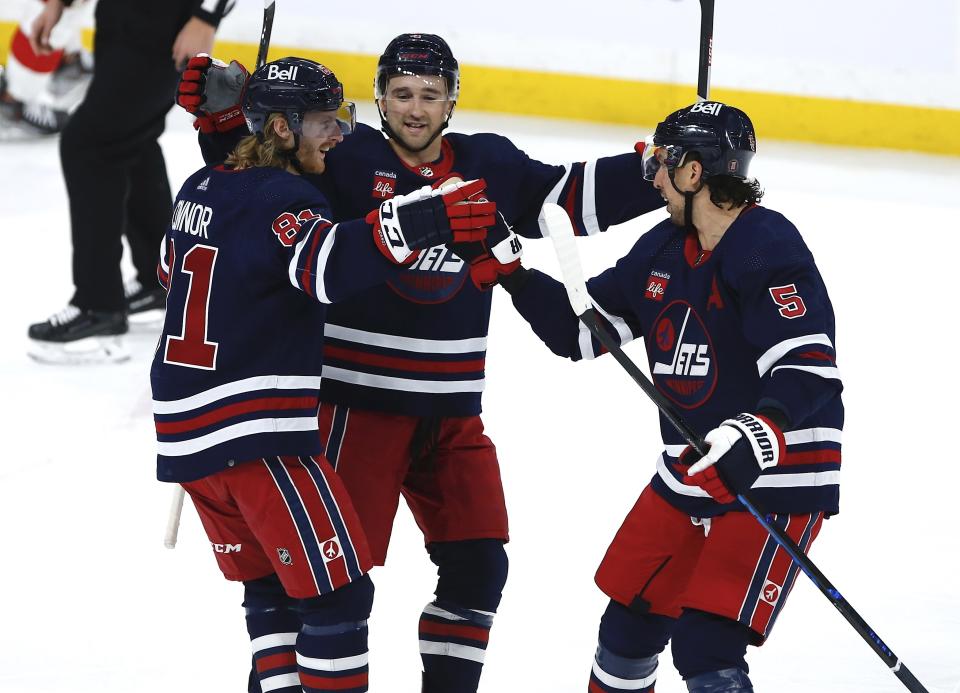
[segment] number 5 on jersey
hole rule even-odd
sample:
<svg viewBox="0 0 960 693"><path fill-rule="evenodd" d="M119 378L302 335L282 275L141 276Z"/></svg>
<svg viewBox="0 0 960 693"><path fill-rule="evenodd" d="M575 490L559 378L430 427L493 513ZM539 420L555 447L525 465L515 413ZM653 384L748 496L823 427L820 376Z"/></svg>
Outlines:
<svg viewBox="0 0 960 693"><path fill-rule="evenodd" d="M807 311L804 301L798 294L795 283L783 286L771 287L769 290L771 296L774 301L779 307L778 313L785 318L791 319L803 316Z"/></svg>
<svg viewBox="0 0 960 693"><path fill-rule="evenodd" d="M207 370L215 370L218 347L218 342L209 341L207 333L212 280L218 248L199 244L192 247L183 257L180 271L190 276L186 299L183 306L182 325L179 336L167 335L163 360L167 363ZM171 274L171 291L173 282L173 275ZM175 254L171 248L171 254L176 258Z"/></svg>

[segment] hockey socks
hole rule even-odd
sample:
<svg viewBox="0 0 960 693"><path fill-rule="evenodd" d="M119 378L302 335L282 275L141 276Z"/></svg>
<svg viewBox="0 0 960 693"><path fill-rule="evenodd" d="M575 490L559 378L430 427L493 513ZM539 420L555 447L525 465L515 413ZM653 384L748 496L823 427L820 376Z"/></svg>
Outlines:
<svg viewBox="0 0 960 693"><path fill-rule="evenodd" d="M618 693L623 690L632 693L653 693L655 684L658 661L658 655L639 658L629 658L615 655L601 645L597 649L588 687L589 693Z"/></svg>
<svg viewBox="0 0 960 693"><path fill-rule="evenodd" d="M494 613L459 607L450 603L437 600L427 605L423 610L419 624L419 646L424 669L424 693L468 693L477 691Z"/></svg>
<svg viewBox="0 0 960 693"><path fill-rule="evenodd" d="M272 575L265 578L245 582L245 598L243 604L246 610L246 621L253 652L253 665L248 688L249 693L271 692L276 693L295 693L300 691L300 683L297 669L295 645L301 626L300 617L296 610L297 601L286 595L276 575Z"/></svg>
<svg viewBox="0 0 960 693"><path fill-rule="evenodd" d="M367 622L373 602L373 585L368 575L325 595L301 601L301 618L304 623L296 643L296 660L303 693L325 693L329 691L340 693L365 693L368 689L368 633Z"/></svg>

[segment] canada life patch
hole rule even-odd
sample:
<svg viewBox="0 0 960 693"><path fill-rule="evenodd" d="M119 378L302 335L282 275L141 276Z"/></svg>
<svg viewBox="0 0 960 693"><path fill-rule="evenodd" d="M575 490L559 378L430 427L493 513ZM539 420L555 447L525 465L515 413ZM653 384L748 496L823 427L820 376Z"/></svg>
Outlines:
<svg viewBox="0 0 960 693"><path fill-rule="evenodd" d="M673 301L665 307L654 321L651 333L646 341L654 383L661 392L682 408L693 409L707 401L716 387L718 373L714 346L704 323L691 305L685 301Z"/></svg>
<svg viewBox="0 0 960 693"><path fill-rule="evenodd" d="M654 270L650 274L646 283L645 298L651 299L657 301L662 302L666 290L670 279L670 274Z"/></svg>
<svg viewBox="0 0 960 693"><path fill-rule="evenodd" d="M379 170L375 172L373 184L372 197L379 199L388 199L394 197L396 189L396 184L397 174L393 172Z"/></svg>

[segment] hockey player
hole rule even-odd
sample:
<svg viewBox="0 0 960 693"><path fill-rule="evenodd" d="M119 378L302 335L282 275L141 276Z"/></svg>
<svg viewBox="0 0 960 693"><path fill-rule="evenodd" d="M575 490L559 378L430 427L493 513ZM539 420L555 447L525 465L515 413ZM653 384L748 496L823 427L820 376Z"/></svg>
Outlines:
<svg viewBox="0 0 960 693"><path fill-rule="evenodd" d="M163 243L159 275L168 292L166 320L151 371L158 449L158 479L182 484L193 500L225 578L244 582L247 620L259 686L273 692L367 691L367 625L374 589L366 573L373 564L364 534L343 485L323 455L317 419L326 305L401 273L430 246L456 239L481 240L496 208L492 202L471 202L465 198L483 192L482 180L388 199L366 219L331 225L327 199L301 175L322 174L327 154L353 129L353 105L343 101L342 86L327 68L311 61L289 58L266 64L249 79L242 109L253 135L241 141L224 165L203 168L188 178L176 198L173 217Z"/></svg>
<svg viewBox="0 0 960 693"><path fill-rule="evenodd" d="M431 248L405 274L330 308L325 333L325 359L321 389L320 429L328 457L349 490L370 544L375 564L384 564L399 498L403 495L424 535L427 551L439 570L435 598L422 612L419 629L425 691L429 693L467 693L477 690L490 630L507 575L507 517L496 452L479 416L491 299L490 287L518 266L519 240L508 224L523 236L540 237L537 217L543 201L563 202L581 234L595 233L663 205L659 195L642 177L641 157L634 152L564 167L534 161L507 139L493 134L444 134L459 96L459 65L443 38L428 34L402 34L390 42L379 60L374 87L383 133L364 125L328 156L329 172L321 179L339 220L360 216L386 199L449 179L483 177L502 217L488 242ZM207 77L209 61L197 60L181 81L181 105L206 112L198 126L210 132L227 129L230 99L216 93L225 81ZM217 159L215 143L205 142L205 156Z"/></svg>
<svg viewBox="0 0 960 693"><path fill-rule="evenodd" d="M752 691L745 655L748 644L763 644L784 604L799 569L734 498L749 489L758 502L805 552L816 538L824 517L837 513L842 419L841 382L835 363L833 310L817 266L796 228L781 214L758 206L762 193L757 182L746 176L756 149L753 125L742 111L718 102L702 102L675 112L659 124L643 155L645 173L663 195L670 217L645 234L617 264L588 282L589 293L611 334L623 343L643 335L654 384L679 408L694 430L708 431L709 454L699 461L664 416L660 416L664 448L654 475L612 542L596 576L597 585L612 599L600 622L598 647L588 688L593 693L653 691L659 654L672 639L673 662L692 693ZM534 270L519 269L504 283L519 311L554 353L577 360L601 354L598 342L585 338L558 282Z"/></svg>

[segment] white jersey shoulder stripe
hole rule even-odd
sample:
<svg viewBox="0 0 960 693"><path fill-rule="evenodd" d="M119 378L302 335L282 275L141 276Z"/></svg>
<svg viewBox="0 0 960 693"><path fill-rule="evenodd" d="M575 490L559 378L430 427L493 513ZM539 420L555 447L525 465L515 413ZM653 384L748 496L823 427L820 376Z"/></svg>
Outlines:
<svg viewBox="0 0 960 693"><path fill-rule="evenodd" d="M785 355L795 348L807 345L814 345L818 344L827 346L833 348L832 342L826 334L821 333L801 336L785 340L775 345L766 351L757 361L759 376L763 377L774 364Z"/></svg>
<svg viewBox="0 0 960 693"><path fill-rule="evenodd" d="M586 163L584 171L584 176L582 206L582 218L587 234L592 235L599 233L601 230L598 223L596 205L596 160L592 160Z"/></svg>
<svg viewBox="0 0 960 693"><path fill-rule="evenodd" d="M397 335L371 332L337 325L327 322L324 328L324 333L326 337L373 346L389 348L419 353L437 353L448 354L481 352L487 349L487 337L480 337L452 340L440 340L405 337Z"/></svg>
<svg viewBox="0 0 960 693"><path fill-rule="evenodd" d="M324 276L327 262L336 240L336 232L339 225L334 225L327 233L322 243L317 259L315 270L315 294L318 300L323 303L330 304L331 302L327 294L324 280Z"/></svg>
<svg viewBox="0 0 960 693"><path fill-rule="evenodd" d="M321 377L311 376L290 376L268 375L266 376L257 376L224 384L201 392L186 398L175 400L153 400L153 413L162 415L186 412L204 406L221 399L247 392L255 392L259 390L276 389L309 389L320 390Z"/></svg>

